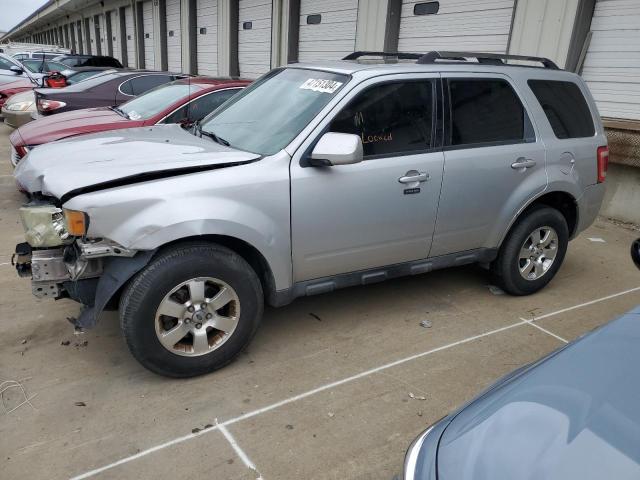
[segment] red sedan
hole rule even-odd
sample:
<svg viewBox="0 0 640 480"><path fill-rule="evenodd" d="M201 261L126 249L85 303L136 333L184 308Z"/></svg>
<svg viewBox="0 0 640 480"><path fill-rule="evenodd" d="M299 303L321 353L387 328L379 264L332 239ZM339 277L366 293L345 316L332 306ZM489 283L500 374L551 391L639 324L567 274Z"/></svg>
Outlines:
<svg viewBox="0 0 640 480"><path fill-rule="evenodd" d="M15 166L30 149L42 144L73 136L110 130L140 127L163 123L172 123L191 124L207 115L251 82L251 81L197 77L179 80L157 87L117 107L102 107L70 111L42 118L18 128L11 134L10 139L12 149L11 160Z"/></svg>

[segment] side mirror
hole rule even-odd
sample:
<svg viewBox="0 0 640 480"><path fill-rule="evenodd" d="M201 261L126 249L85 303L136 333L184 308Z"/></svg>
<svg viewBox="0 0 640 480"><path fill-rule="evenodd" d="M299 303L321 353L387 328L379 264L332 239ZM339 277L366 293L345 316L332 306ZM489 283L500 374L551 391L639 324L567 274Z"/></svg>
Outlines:
<svg viewBox="0 0 640 480"><path fill-rule="evenodd" d="M18 75L20 75L24 73L24 70L18 66L14 65L10 67L10 70Z"/></svg>
<svg viewBox="0 0 640 480"><path fill-rule="evenodd" d="M309 166L333 166L353 164L363 161L363 146L361 138L357 135L340 133L329 132L324 134L317 143L312 153L308 162Z"/></svg>
<svg viewBox="0 0 640 480"><path fill-rule="evenodd" d="M631 256L636 266L636 267L640 269L640 238L634 241L631 246Z"/></svg>

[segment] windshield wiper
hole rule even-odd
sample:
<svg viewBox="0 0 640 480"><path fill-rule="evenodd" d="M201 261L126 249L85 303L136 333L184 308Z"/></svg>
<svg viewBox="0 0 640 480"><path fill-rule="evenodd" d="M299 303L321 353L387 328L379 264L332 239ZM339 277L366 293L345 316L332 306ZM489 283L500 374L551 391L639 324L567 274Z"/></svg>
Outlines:
<svg viewBox="0 0 640 480"><path fill-rule="evenodd" d="M226 140L220 137L213 132L203 130L199 120L194 123L194 132L200 135L200 137L205 136L224 146L230 147L230 143Z"/></svg>
<svg viewBox="0 0 640 480"><path fill-rule="evenodd" d="M128 115L123 110L116 106L113 106L109 107L109 109L117 113L123 117L127 119L130 119Z"/></svg>

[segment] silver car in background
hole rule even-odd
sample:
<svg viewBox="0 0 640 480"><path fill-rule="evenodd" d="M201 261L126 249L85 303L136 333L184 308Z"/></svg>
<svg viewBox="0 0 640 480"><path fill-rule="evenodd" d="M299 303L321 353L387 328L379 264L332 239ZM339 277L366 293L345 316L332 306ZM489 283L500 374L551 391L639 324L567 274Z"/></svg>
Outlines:
<svg viewBox="0 0 640 480"><path fill-rule="evenodd" d="M603 198L608 155L606 139L593 99L580 76L560 70L548 59L471 53L396 54L397 62L360 61L380 54L357 52L338 62L293 65L271 71L191 129L170 125L94 134L35 147L15 169L16 180L33 199L20 210L27 241L16 248L18 273L32 277L33 292L37 297L71 298L85 305L75 324L83 328L94 326L103 308L120 309L122 329L132 353L144 366L159 374L181 377L206 373L227 364L249 343L261 320L264 302L277 307L300 297L468 263L483 264L503 289L514 295L527 295L542 289L560 269L569 241L594 222ZM509 65L512 60L542 63L543 67Z"/></svg>

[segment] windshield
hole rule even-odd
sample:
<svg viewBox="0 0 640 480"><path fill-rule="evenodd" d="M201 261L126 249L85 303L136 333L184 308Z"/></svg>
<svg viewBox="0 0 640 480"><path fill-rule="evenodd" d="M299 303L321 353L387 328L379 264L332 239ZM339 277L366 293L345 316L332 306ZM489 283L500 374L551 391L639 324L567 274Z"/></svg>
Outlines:
<svg viewBox="0 0 640 480"><path fill-rule="evenodd" d="M224 106L202 122L202 132L213 133L218 137L223 139L235 148L263 155L272 155L287 146L333 97L340 88L349 80L349 76L321 71L292 68L273 71L233 98Z"/></svg>
<svg viewBox="0 0 640 480"><path fill-rule="evenodd" d="M158 114L177 101L186 97L201 88L183 83L172 83L159 86L123 104L118 108L131 120L146 120Z"/></svg>

